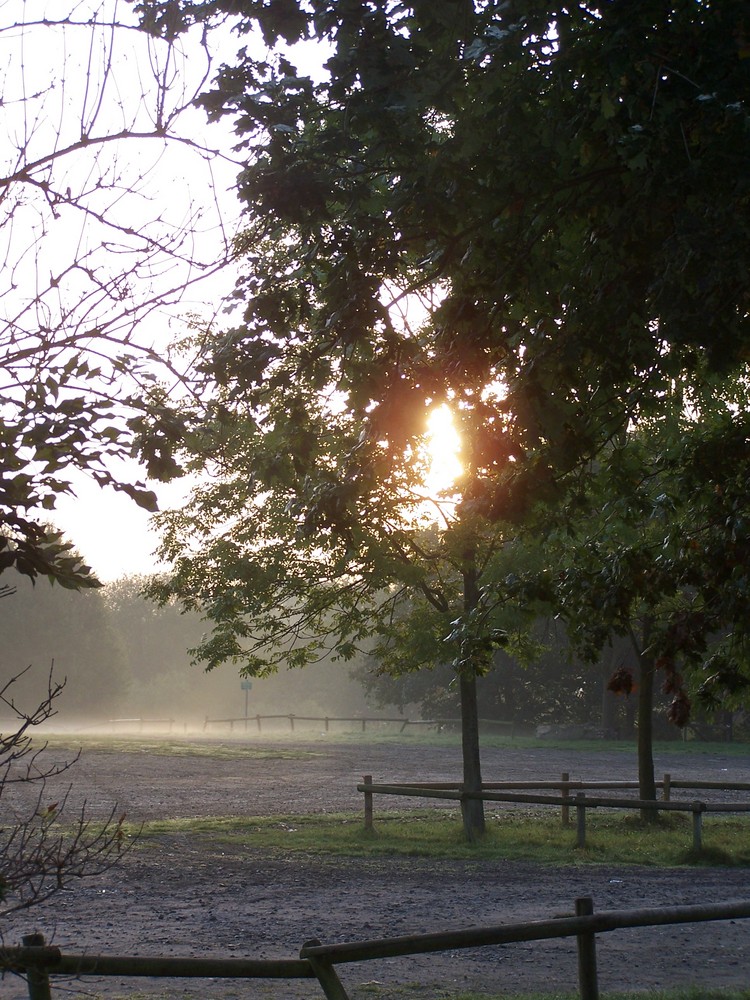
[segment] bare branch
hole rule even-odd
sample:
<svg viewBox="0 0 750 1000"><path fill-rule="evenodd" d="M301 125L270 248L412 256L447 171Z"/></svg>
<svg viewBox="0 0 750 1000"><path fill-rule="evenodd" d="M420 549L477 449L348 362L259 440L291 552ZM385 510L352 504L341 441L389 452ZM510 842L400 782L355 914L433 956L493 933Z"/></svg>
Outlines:
<svg viewBox="0 0 750 1000"><path fill-rule="evenodd" d="M18 724L11 732L0 734L0 799L3 819L0 825L0 917L41 903L62 889L72 880L101 874L117 863L128 844L123 828L124 818L114 805L105 820L92 821L86 814L86 803L71 820L65 813L70 787L60 793L51 793L49 782L73 766L80 755L64 761L46 759L47 744L38 748L33 745L30 730L55 715L54 703L63 691L64 682L56 682L50 669L46 693L30 712L22 709L13 698L13 688L30 667L8 680L0 690L0 701L14 713Z"/></svg>
<svg viewBox="0 0 750 1000"><path fill-rule="evenodd" d="M211 73L212 57L203 31L161 40L139 30L133 5L110 0L73 0L53 18L23 19L31 5L22 5L17 23L0 28L8 58L0 69L4 138L0 148L0 306L0 538L6 545L27 544L32 556L59 495L71 491L71 471L86 471L101 485L122 489L150 504L141 484L120 483L112 470L119 461L144 455L144 428L157 422L165 396L192 392L185 377L193 359L171 357L166 345L174 338L170 326L184 323L209 300L213 310L234 282L218 285L219 274L234 258L235 207L225 208L222 192L231 186L238 166L214 148L231 142L210 143L204 118L192 105ZM149 475L168 478L180 472L165 441L149 450ZM32 577L50 567L34 558L13 564ZM0 553L0 572L12 564Z"/></svg>

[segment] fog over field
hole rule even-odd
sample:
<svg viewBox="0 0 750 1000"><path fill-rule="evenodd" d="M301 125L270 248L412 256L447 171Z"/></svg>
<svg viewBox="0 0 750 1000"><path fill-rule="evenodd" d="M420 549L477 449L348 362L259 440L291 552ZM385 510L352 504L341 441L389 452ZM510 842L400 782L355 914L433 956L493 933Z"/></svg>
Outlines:
<svg viewBox="0 0 750 1000"><path fill-rule="evenodd" d="M2 679L22 674L13 685L13 697L24 710L31 710L45 691L51 667L57 681L66 680L65 689L55 703L54 727L123 731L123 720L143 720L130 725L149 731L229 733L229 719L252 719L249 730L258 732L257 716L284 715L287 720L261 720L262 731L290 732L288 717L403 717L412 720L450 720L460 718L455 670L448 661L392 678L376 658L359 651L347 662L327 656L302 668L287 669L266 677L241 678L238 665L227 663L208 673L192 660L189 650L198 644L211 624L170 604L162 608L140 596L148 578L139 575L107 583L103 588L76 592L19 577L16 592L0 602L0 626L4 639ZM555 621L540 619L535 628L536 658L523 663L504 648L495 651L492 671L478 680L479 716L495 731L587 736L634 739L636 697L618 697L606 689L613 670L633 657L625 641L604 651L600 664L585 664L571 656L564 636ZM732 721L734 738L748 737L744 712L703 724L702 737L723 739ZM656 695L654 726L657 739L680 739L680 730L666 721L664 695ZM323 729L325 724L300 722L296 729Z"/></svg>
<svg viewBox="0 0 750 1000"><path fill-rule="evenodd" d="M57 702L56 726L94 726L108 719L137 718L146 720L173 719L180 727L201 728L207 716L212 719L244 716L247 703L247 714L346 715L366 714L369 708L362 685L351 679L349 665L324 660L300 670L284 671L268 678L252 678L250 689L244 687L236 667L229 665L209 673L192 663L187 649L196 643L206 627L196 616L182 615L172 606L162 609L138 596L145 578L132 578L106 586L102 590L75 593L41 583L34 587L21 577L16 594L0 602L0 628L4 636L3 675L7 678L30 667L13 688L18 704L29 704L45 690L51 666L58 681L67 678L65 690Z"/></svg>

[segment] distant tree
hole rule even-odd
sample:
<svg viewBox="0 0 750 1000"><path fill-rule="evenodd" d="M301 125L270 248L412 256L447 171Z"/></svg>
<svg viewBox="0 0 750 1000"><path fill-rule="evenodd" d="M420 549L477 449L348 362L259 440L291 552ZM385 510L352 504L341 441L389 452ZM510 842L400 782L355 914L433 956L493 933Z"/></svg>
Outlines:
<svg viewBox="0 0 750 1000"><path fill-rule="evenodd" d="M168 355L154 340L169 313L183 308L192 285L221 268L230 253L227 236L202 218L219 157L196 140L190 104L211 64L206 49L190 41L190 68L183 40L157 40L139 31L131 7L108 0L87 0L49 9L19 4L14 15L6 8L0 36L4 43L2 153L0 157L0 303L0 398L0 572L12 567L32 579L45 575L72 589L94 584L94 576L50 525L58 496L74 491L77 472L127 495L144 508L155 510L155 496L141 480L144 470L120 460L140 457L149 476L164 477L177 471L167 454L182 424L163 404L171 389L184 384ZM151 431L148 445L139 439L147 416ZM190 189L202 192L196 203Z"/></svg>
<svg viewBox="0 0 750 1000"><path fill-rule="evenodd" d="M557 622L539 621L521 637L518 648L511 633L507 649L496 649L492 657L492 669L477 680L477 692L480 719L512 722L520 729L535 728L541 724L586 723L598 727L601 708L601 678L593 673L589 665L574 659L563 630ZM354 675L363 685L369 697L381 706L395 705L402 709L408 705L419 705L423 719L455 719L459 717L460 703L454 668L449 662L424 664L418 669L409 669L408 654L404 648L401 671L371 656L354 670Z"/></svg>
<svg viewBox="0 0 750 1000"><path fill-rule="evenodd" d="M187 661L186 649L199 643L205 627L197 615L183 613L176 604L158 605L144 597L144 591L150 579L147 575L130 575L107 584L101 594L103 604L117 633L122 637L131 675L136 683L146 681L157 672L170 672L177 667L183 669Z"/></svg>
<svg viewBox="0 0 750 1000"><path fill-rule="evenodd" d="M7 713L9 709L15 722L0 737L0 801L3 807L3 823L0 832L0 917L37 905L67 887L75 879L94 876L110 869L119 860L125 845L122 826L124 817L117 818L115 809L104 821L92 821L84 811L72 817L66 812L66 794L55 780L74 766L76 758L61 762L57 753L52 761L46 755L46 745L34 746L33 730L55 714L57 700L62 693L63 684L56 682L50 672L46 693L30 711L22 708L16 696L15 686L22 674L11 677L0 686L0 702Z"/></svg>
<svg viewBox="0 0 750 1000"><path fill-rule="evenodd" d="M81 717L108 717L122 705L131 685L131 674L126 651L127 633L118 634L99 589L77 593L64 588L32 586L30 582L22 579L14 596L0 602L0 626L3 636L3 647L0 656L0 678L19 676L12 689L28 703L38 688L38 676L32 671L23 674L28 664L55 664L55 676L66 679L65 715Z"/></svg>
<svg viewBox="0 0 750 1000"><path fill-rule="evenodd" d="M183 613L175 603L159 606L142 595L149 577L136 575L122 578L106 585L101 595L109 626L120 642L126 662L125 674L130 680L129 690L123 700L128 712L145 718L183 716L192 714L202 716L228 700L227 684L210 683L195 666L189 677L190 659L187 650L199 643L205 627L197 614Z"/></svg>

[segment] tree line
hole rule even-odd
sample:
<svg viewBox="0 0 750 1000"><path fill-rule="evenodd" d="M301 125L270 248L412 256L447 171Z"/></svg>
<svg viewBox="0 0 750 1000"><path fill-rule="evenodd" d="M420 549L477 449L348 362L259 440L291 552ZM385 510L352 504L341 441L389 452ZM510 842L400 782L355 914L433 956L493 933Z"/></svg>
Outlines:
<svg viewBox="0 0 750 1000"><path fill-rule="evenodd" d="M159 606L142 596L149 577L134 575L83 593L20 582L14 596L0 602L0 625L4 638L3 665L9 676L29 671L13 685L17 702L30 704L52 668L56 683L65 683L64 695L55 703L56 722L66 728L98 727L110 719L170 719L195 731L206 718L238 718L244 714L244 697L235 671L221 671L207 675L200 664L192 663L189 650L198 646L207 627L197 614L184 614L175 603ZM514 723L515 732L534 734L540 725L586 724L587 732L612 738L632 738L635 701L606 696L606 686L617 664L628 662L628 650L621 645L598 668L574 658L563 629L552 620L539 620L513 654L501 649L494 654L493 670L479 680L478 695L482 718ZM460 711L453 667L445 661L420 670L384 670L381 658L373 651L364 651L345 664L327 658L303 670L283 670L255 681L248 697L248 714L283 714L343 716L399 712L416 719L457 719Z"/></svg>

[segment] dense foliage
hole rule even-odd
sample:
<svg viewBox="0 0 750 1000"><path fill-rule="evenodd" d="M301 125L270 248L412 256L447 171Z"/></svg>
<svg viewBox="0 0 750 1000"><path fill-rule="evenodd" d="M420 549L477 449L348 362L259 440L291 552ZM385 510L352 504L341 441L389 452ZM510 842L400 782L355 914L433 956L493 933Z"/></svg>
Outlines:
<svg viewBox="0 0 750 1000"><path fill-rule="evenodd" d="M208 407L202 438L190 441L192 460L213 475L183 510L164 519L164 551L175 569L154 591L203 610L215 622L213 636L197 650L211 664L230 659L257 673L288 657L304 663L327 635L344 657L363 639L398 626L397 598L426 606L451 623L446 635L461 685L487 669L497 629L496 610L512 599L562 604L572 625L594 615L585 643L601 646L637 608L667 613L676 590L682 632L662 614L664 649L641 645L650 662L663 659L679 697L676 661L722 623L731 630L748 615L742 586L724 587L728 516L743 524L748 441L743 410L726 404L707 429L701 422L716 384L745 376L750 328L748 308L750 65L741 0L564 4L500 0L263 0L145 1L138 5L148 30L167 39L194 22L232 16L246 45L224 65L201 102L211 118L232 120L244 165L236 184L247 224L238 248L245 266L236 293L243 317L228 329L204 333L202 371ZM413 518L424 498L421 441L430 410L450 403L462 434L464 470L452 504L436 504L434 545ZM494 566L527 528L577 539L584 559L570 546L554 577L524 592ZM689 515L696 497L692 529L668 519L658 495L639 495L653 462ZM685 614L685 595L706 583L699 599L712 613ZM659 422L676 412L674 445L661 448ZM613 526L604 543L586 529L601 511ZM639 518L649 547L648 580L638 557ZM634 434L654 424L657 450L634 443ZM307 39L317 43L320 61L306 70ZM708 456L726 449L733 462L719 468ZM666 540L671 563L653 556Z"/></svg>

